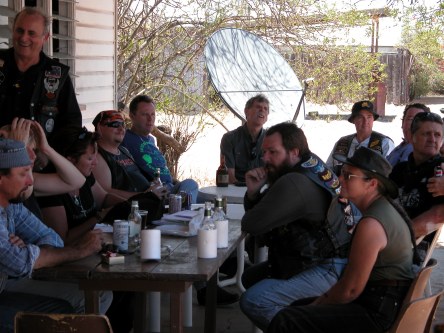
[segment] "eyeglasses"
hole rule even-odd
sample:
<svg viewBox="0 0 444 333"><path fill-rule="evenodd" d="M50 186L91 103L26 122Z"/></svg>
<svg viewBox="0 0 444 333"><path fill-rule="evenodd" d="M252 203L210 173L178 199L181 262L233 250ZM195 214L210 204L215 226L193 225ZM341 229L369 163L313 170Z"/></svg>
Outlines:
<svg viewBox="0 0 444 333"><path fill-rule="evenodd" d="M118 121L112 121L114 122L109 122L105 124L102 124L105 126L111 128L116 128L123 127L125 126L124 122Z"/></svg>
<svg viewBox="0 0 444 333"><path fill-rule="evenodd" d="M367 180L372 179L366 176L364 176L356 175L342 169L341 171L341 175L346 181L350 181L352 177L359 178L365 180Z"/></svg>

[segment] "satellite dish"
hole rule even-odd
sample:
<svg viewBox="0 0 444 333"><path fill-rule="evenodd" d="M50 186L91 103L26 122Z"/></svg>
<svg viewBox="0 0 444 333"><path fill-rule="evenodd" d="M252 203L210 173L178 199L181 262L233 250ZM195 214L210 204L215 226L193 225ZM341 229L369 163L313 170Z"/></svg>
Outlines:
<svg viewBox="0 0 444 333"><path fill-rule="evenodd" d="M304 91L294 71L283 57L271 46L255 34L237 28L226 28L217 31L208 39L204 51L206 65L212 85L228 108L238 117L244 121L244 107L248 99L260 93L264 94L270 100L270 112L266 126L268 127L279 122L295 120L298 126L302 126L305 116L305 110L296 114L300 109L304 95Z"/></svg>

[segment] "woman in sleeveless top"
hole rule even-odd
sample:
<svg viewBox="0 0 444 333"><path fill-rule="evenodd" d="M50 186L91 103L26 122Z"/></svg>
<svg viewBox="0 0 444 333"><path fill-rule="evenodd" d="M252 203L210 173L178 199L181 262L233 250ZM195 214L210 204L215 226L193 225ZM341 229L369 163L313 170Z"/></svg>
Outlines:
<svg viewBox="0 0 444 333"><path fill-rule="evenodd" d="M335 156L344 166L341 171L341 195L355 204L364 215L354 230L349 256L349 261L342 277L329 291L315 299L307 300L284 309L275 316L266 332L275 333L286 332L290 333L353 332L386 332L395 320L405 295L414 276L413 262L416 257L416 248L410 220L400 206L393 201L398 192L396 185L388 178L392 168L389 163L383 156L367 148L359 148L351 158Z"/></svg>

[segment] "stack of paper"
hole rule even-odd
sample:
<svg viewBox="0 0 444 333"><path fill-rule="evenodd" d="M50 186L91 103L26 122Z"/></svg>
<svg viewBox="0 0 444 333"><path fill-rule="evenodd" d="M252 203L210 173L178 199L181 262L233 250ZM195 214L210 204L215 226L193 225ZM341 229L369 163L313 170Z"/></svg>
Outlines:
<svg viewBox="0 0 444 333"><path fill-rule="evenodd" d="M154 221L151 223L158 225L162 232L166 234L174 234L179 235L178 232L180 231L180 235L192 236L196 235L201 222L203 218L203 208L198 210L188 210L182 211L172 214L165 214L161 220ZM170 228L161 228L164 226L177 226L180 230L173 230Z"/></svg>
<svg viewBox="0 0 444 333"><path fill-rule="evenodd" d="M168 224L184 224L188 225L191 220L200 214L200 211L190 210L186 210L178 212L177 212L173 214L164 214L163 217L159 220L153 221L153 224L159 225Z"/></svg>

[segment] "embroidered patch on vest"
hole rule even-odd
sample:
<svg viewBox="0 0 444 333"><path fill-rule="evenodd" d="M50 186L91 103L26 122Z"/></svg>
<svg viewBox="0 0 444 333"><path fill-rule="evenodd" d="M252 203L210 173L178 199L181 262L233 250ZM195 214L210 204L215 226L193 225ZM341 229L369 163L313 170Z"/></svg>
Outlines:
<svg viewBox="0 0 444 333"><path fill-rule="evenodd" d="M51 118L47 120L45 124L45 130L49 133L51 133L53 131L54 127L55 124L54 119Z"/></svg>
<svg viewBox="0 0 444 333"><path fill-rule="evenodd" d="M338 179L331 170L325 167L324 163L313 156L309 159L301 164L302 167L314 174L325 184L325 186L333 190L338 194L339 183Z"/></svg>
<svg viewBox="0 0 444 333"><path fill-rule="evenodd" d="M378 139L376 139L370 142L368 147L373 150L377 151L382 154L382 144L380 140Z"/></svg>

